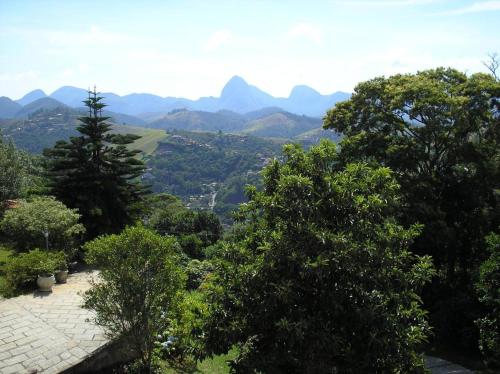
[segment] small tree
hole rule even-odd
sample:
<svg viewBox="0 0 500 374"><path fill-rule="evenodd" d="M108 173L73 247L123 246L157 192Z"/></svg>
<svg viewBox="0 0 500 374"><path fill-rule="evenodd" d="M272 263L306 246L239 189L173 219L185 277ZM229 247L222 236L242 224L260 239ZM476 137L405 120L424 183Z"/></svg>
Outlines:
<svg viewBox="0 0 500 374"><path fill-rule="evenodd" d="M0 223L0 228L5 235L13 241L17 250L22 251L34 248L46 248L48 242L49 249L60 249L68 252L74 248L76 244L76 239L85 232L84 226L78 223L80 216L75 209L69 209L64 204L52 197L36 197L27 201L21 201L19 207L7 211Z"/></svg>
<svg viewBox="0 0 500 374"><path fill-rule="evenodd" d="M249 189L249 203L243 207L239 217L246 222L246 228L218 252L221 258L213 260L216 269L211 278L209 301L212 312L206 328L208 354L226 353L234 344L239 345L239 355L232 365L233 373L409 373L424 370L418 344L425 340L428 328L417 292L433 273L429 257L417 257L407 250L409 244L418 232L418 227L404 228L396 224L391 217L398 205L398 186L387 168L372 168L362 164L351 164L338 170L336 150L333 143L325 141L306 153L297 146L285 146L285 162L274 161L264 171L263 192Z"/></svg>
<svg viewBox="0 0 500 374"><path fill-rule="evenodd" d="M88 116L79 119L82 123L77 129L82 135L78 137L72 137L69 142L63 141L57 142L54 148L43 151L49 159L49 176L51 180L52 193L62 201L72 208L77 208L82 215L82 221L87 230L88 236L92 238L103 233L117 232L133 221L137 204L145 190L136 179L141 175L145 167L143 162L135 156L141 151L128 149L127 146L137 140L139 136L128 134L124 135L110 133L111 125L105 122L111 117L104 117L100 114L106 105L101 102L103 98L94 90L84 102L89 110Z"/></svg>
<svg viewBox="0 0 500 374"><path fill-rule="evenodd" d="M143 227L132 227L124 230L121 234L101 237L85 245L87 263L100 267L99 281L92 282L92 288L84 294L84 306L96 311L95 323L104 327L111 338L123 338L138 356L146 372L151 372L154 346L158 336L168 328L182 298L182 291L184 283L184 277L177 262L177 244L173 237L163 237Z"/></svg>

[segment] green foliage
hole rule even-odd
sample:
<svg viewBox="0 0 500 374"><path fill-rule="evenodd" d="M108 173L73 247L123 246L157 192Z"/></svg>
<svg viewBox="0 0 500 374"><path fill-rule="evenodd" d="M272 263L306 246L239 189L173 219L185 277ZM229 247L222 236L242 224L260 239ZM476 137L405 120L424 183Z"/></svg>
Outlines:
<svg viewBox="0 0 500 374"><path fill-rule="evenodd" d="M204 331L203 326L204 322L207 317L209 309L204 299L202 294L196 291L185 293L185 297L180 305L178 318L173 321L170 327L163 335L161 340L163 344L160 349L161 355L171 366L178 367L187 367L196 365L196 359L200 358L204 349L203 342Z"/></svg>
<svg viewBox="0 0 500 374"><path fill-rule="evenodd" d="M185 201L193 203L190 197L200 199L201 194L206 198L200 203L204 209L208 207L213 193L217 192L214 210L227 221L230 221L230 212L237 208L237 204L247 200L241 192L246 184L251 183L255 184L258 180L258 174L267 161L279 153L280 146L274 142L249 136L239 136L226 134L192 133L180 131L171 134L162 142L149 160L147 164L151 169L152 178L152 189L156 192L168 192L182 197Z"/></svg>
<svg viewBox="0 0 500 374"><path fill-rule="evenodd" d="M184 207L181 201L171 195L163 194L155 195L148 199L149 211L146 215L147 225L162 235L172 235L176 236L185 254L192 258L202 259L203 255L203 248L213 244L220 238L222 232L222 228L218 218L214 213L205 211L192 211Z"/></svg>
<svg viewBox="0 0 500 374"><path fill-rule="evenodd" d="M416 254L432 255L439 274L424 292L424 299L431 312L430 318L435 329L437 342L459 346L468 351L476 349L477 331L473 321L479 316L480 310L473 284L477 269L486 256L484 236L497 229L500 218L500 209L497 189L500 184L500 83L491 76L484 74L467 75L456 70L440 68L414 74L396 75L388 78L380 77L358 84L350 100L337 104L326 116L324 125L347 136L342 143L339 161L345 164L362 161L391 167L401 187L403 202L399 216L400 222L407 225L417 222L424 224L422 235L410 247Z"/></svg>
<svg viewBox="0 0 500 374"><path fill-rule="evenodd" d="M493 367L500 368L500 235L492 234L487 237L488 248L491 256L481 265L479 280L476 285L480 300L487 310L487 315L476 321L480 330L480 339L479 346L482 353L484 355L489 366Z"/></svg>
<svg viewBox="0 0 500 374"><path fill-rule="evenodd" d="M220 257L212 260L215 270L207 286L211 315L206 326L206 348L209 354L226 353L235 343L239 348L238 356L232 363L232 371L240 373L354 373L423 372L423 363L419 346L426 338L428 328L417 292L433 274L430 258L414 256L407 248L419 231L418 225L406 229L396 224L392 216L399 207L399 187L388 168L373 168L363 164L349 164L345 168L338 165L335 145L326 140L306 153L300 147L289 145L284 148L285 159L283 163L275 161L265 168L262 193L251 187L248 191L250 202L242 207L239 218L247 225L235 233L232 239L217 250Z"/></svg>
<svg viewBox="0 0 500 374"><path fill-rule="evenodd" d="M51 197L35 197L27 201L21 201L19 207L7 211L0 223L0 228L5 235L12 240L17 250L20 251L35 247L46 247L44 232L49 232L49 249L62 249L69 253L72 248L76 245L76 239L85 231L83 226L78 223L80 216L75 209L69 209L62 203Z"/></svg>
<svg viewBox="0 0 500 374"><path fill-rule="evenodd" d="M155 344L159 335L170 327L172 320L177 314L184 284L184 276L178 264L178 247L174 237L163 237L143 227L128 227L119 235L102 236L85 244L86 258L87 262L100 268L99 280L92 283L92 287L84 294L84 306L96 312L95 323L104 327L111 338L123 338L135 352L146 370L151 369Z"/></svg>
<svg viewBox="0 0 500 374"><path fill-rule="evenodd" d="M101 116L102 110L106 105L101 102L102 98L95 92L89 92L89 98L83 102L89 109L88 116L79 118L81 124L77 129L81 135L77 137L72 137L69 142L59 140L53 148L43 151L49 160L49 175L51 179L52 193L71 208L77 208L82 216L82 222L86 228L88 237L93 238L100 234L118 231L135 220L136 204L145 192L143 186L135 180L144 172L144 163L136 157L141 152L137 150L130 150L126 147L139 138L139 136L130 134L111 134L111 125L106 122L109 118Z"/></svg>
<svg viewBox="0 0 500 374"><path fill-rule="evenodd" d="M64 258L64 252L49 252L37 249L11 257L8 262L4 265L3 270L5 274L5 291L10 296L14 295L22 291L33 289L38 275L53 274L59 267Z"/></svg>
<svg viewBox="0 0 500 374"><path fill-rule="evenodd" d="M192 259L186 266L187 282L187 289L194 290L198 288L206 278L213 270L213 267L210 261L201 261L196 259Z"/></svg>
<svg viewBox="0 0 500 374"><path fill-rule="evenodd" d="M36 180L34 175L35 167L35 159L24 152L17 149L11 141L5 142L0 132L0 204L7 199L15 199L24 196L27 192L34 184Z"/></svg>

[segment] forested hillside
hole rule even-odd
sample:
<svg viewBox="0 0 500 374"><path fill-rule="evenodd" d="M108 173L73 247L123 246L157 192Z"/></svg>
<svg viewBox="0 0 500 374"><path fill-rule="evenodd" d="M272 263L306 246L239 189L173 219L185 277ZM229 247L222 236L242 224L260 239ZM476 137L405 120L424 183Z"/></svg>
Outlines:
<svg viewBox="0 0 500 374"><path fill-rule="evenodd" d="M166 139L160 142L159 146L147 162L148 172L144 176L145 181L151 184L154 192L167 192L182 197L189 207L205 209L211 208L228 222L232 210L236 208L238 204L246 200L243 187L247 184L258 184L261 170L270 160L280 154L281 144L272 141L249 136L232 135L228 134L196 133L181 131L172 131Z"/></svg>

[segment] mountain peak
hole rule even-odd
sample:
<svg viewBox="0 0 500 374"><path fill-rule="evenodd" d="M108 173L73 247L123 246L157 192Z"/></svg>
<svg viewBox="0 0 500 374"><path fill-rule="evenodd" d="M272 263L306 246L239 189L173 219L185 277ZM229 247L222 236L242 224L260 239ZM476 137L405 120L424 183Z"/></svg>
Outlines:
<svg viewBox="0 0 500 374"><path fill-rule="evenodd" d="M242 78L239 76L235 75L228 81L222 90L221 94L221 98L224 97L233 96L231 95L239 94L243 91L247 90L249 87L248 83Z"/></svg>
<svg viewBox="0 0 500 374"><path fill-rule="evenodd" d="M39 89L36 89L32 91L23 96L21 99L15 101L19 104L24 106L41 98L47 97L47 96L43 90Z"/></svg>
<svg viewBox="0 0 500 374"><path fill-rule="evenodd" d="M312 88L308 86L304 85L298 85L294 87L293 88L289 97L291 99L299 99L310 98L320 96L320 93Z"/></svg>

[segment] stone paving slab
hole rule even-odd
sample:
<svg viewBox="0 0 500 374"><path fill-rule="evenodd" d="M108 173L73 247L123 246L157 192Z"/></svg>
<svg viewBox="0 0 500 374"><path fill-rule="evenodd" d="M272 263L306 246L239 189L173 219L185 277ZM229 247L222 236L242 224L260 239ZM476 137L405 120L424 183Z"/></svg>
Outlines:
<svg viewBox="0 0 500 374"><path fill-rule="evenodd" d="M461 366L439 358L430 356L426 356L425 359L426 367L430 370L432 374L472 374L474 372Z"/></svg>
<svg viewBox="0 0 500 374"><path fill-rule="evenodd" d="M89 279L97 273L82 272L69 275L67 283L54 286L51 293L39 292L14 298L0 300L0 374L21 373L58 373L75 365L107 343L103 330L89 321L93 316L92 312L81 308L82 297L78 294L89 288Z"/></svg>

